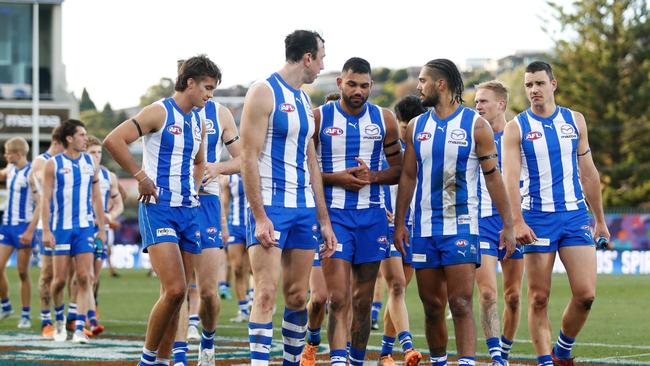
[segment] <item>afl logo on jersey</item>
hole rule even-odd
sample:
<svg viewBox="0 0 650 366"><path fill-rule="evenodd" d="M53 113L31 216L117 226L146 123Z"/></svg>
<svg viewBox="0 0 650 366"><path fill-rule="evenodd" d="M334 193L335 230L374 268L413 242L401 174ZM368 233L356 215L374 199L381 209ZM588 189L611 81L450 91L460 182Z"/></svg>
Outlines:
<svg viewBox="0 0 650 366"><path fill-rule="evenodd" d="M323 130L324 135L325 134L331 136L338 136L343 135L344 131L340 128L336 127L328 127Z"/></svg>
<svg viewBox="0 0 650 366"><path fill-rule="evenodd" d="M457 240L455 244L459 247L463 247L467 246L468 242L467 240L461 239L462 240Z"/></svg>
<svg viewBox="0 0 650 366"><path fill-rule="evenodd" d="M176 125L170 125L167 129L168 132L174 135L179 135L183 133L182 128Z"/></svg>
<svg viewBox="0 0 650 366"><path fill-rule="evenodd" d="M541 132L537 131L531 131L527 133L525 139L531 141L533 141L539 139L543 136Z"/></svg>
<svg viewBox="0 0 650 366"><path fill-rule="evenodd" d="M416 140L419 141L425 141L430 139L432 135L428 132L421 132L416 136Z"/></svg>
<svg viewBox="0 0 650 366"><path fill-rule="evenodd" d="M285 103L280 105L279 109L281 112L290 113L295 111L295 106L289 103Z"/></svg>

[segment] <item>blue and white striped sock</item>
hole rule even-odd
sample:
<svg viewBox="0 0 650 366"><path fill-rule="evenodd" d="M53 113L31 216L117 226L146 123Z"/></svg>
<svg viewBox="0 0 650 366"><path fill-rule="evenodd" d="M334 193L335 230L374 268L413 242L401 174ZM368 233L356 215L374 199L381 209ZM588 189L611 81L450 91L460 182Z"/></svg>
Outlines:
<svg viewBox="0 0 650 366"><path fill-rule="evenodd" d="M201 339L201 349L213 349L214 347L214 339L215 331L210 332L204 329L202 330Z"/></svg>
<svg viewBox="0 0 650 366"><path fill-rule="evenodd" d="M44 327L47 325L52 325L51 312L48 308L47 310L41 310L40 319L41 317L41 326Z"/></svg>
<svg viewBox="0 0 650 366"><path fill-rule="evenodd" d="M76 319L77 308L77 304L75 303L69 303L68 308L68 321L71 321Z"/></svg>
<svg viewBox="0 0 650 366"><path fill-rule="evenodd" d="M494 337L486 339L486 343L488 350L488 351L493 362L497 362L502 365L504 364L504 363L501 350L500 341L498 337Z"/></svg>
<svg viewBox="0 0 650 366"><path fill-rule="evenodd" d="M513 344L513 340L510 340L506 338L502 335L500 341L502 359L507 361Z"/></svg>
<svg viewBox="0 0 650 366"><path fill-rule="evenodd" d="M12 309L9 299L10 298L3 298L5 299L1 299L1 303L2 311L6 313L11 311Z"/></svg>
<svg viewBox="0 0 650 366"><path fill-rule="evenodd" d="M434 356L430 356L432 366L446 366L447 364L447 354L443 354L445 355Z"/></svg>
<svg viewBox="0 0 650 366"><path fill-rule="evenodd" d="M537 357L539 366L553 366L554 364L551 355L542 355L544 356L539 356Z"/></svg>
<svg viewBox="0 0 650 366"><path fill-rule="evenodd" d="M300 366L300 357L305 344L305 338L307 326L307 309L297 310L291 310L285 307L282 325L282 332L284 347L284 357L283 366Z"/></svg>
<svg viewBox="0 0 650 366"><path fill-rule="evenodd" d="M271 344L272 342L273 328L272 322L266 323L257 323L249 322L248 326L251 363L251 366L266 366L269 362L269 356Z"/></svg>
<svg viewBox="0 0 650 366"><path fill-rule="evenodd" d="M458 358L458 365L461 366L475 366L475 358L473 357L465 356Z"/></svg>
<svg viewBox="0 0 650 366"><path fill-rule="evenodd" d="M562 359L567 359L571 357L572 346L575 342L575 338L571 338L566 336L561 330L554 348L554 353L557 358Z"/></svg>
<svg viewBox="0 0 650 366"><path fill-rule="evenodd" d="M141 358L138 364L138 366L151 366L155 364L157 351L156 350L152 351L147 349L143 347Z"/></svg>
<svg viewBox="0 0 650 366"><path fill-rule="evenodd" d="M386 356L388 355L392 355L393 348L395 340L395 338L394 337L390 337L386 335L383 335L382 340L382 347L380 357Z"/></svg>
<svg viewBox="0 0 650 366"><path fill-rule="evenodd" d="M371 319L375 321L379 320L378 319L378 317L382 307L382 302L373 302L371 308Z"/></svg>
<svg viewBox="0 0 650 366"><path fill-rule="evenodd" d="M154 366L169 366L169 359L157 358L156 359L154 363Z"/></svg>
<svg viewBox="0 0 650 366"><path fill-rule="evenodd" d="M321 343L321 339L320 332L321 328L320 327L318 328L312 329L308 327L307 330L307 340L310 345L318 345Z"/></svg>
<svg viewBox="0 0 650 366"><path fill-rule="evenodd" d="M76 317L76 331L83 331L84 327L85 327L86 317L84 314L77 314Z"/></svg>
<svg viewBox="0 0 650 366"><path fill-rule="evenodd" d="M245 315L249 315L248 304L248 300L238 301L238 307L240 312Z"/></svg>
<svg viewBox="0 0 650 366"><path fill-rule="evenodd" d="M347 364L347 356L348 352L346 350L342 349L332 349L334 350L330 350L330 358L331 366L346 366Z"/></svg>
<svg viewBox="0 0 650 366"><path fill-rule="evenodd" d="M26 307L22 307L21 312L21 318L23 318L29 320L30 318L30 307L28 306Z"/></svg>
<svg viewBox="0 0 650 366"><path fill-rule="evenodd" d="M190 326L194 326L198 328L200 320L200 318L198 314L191 314L189 317L188 325Z"/></svg>
<svg viewBox="0 0 650 366"><path fill-rule="evenodd" d="M175 341L173 345L172 351L173 355L173 360L174 364L181 363L186 366L187 364L187 359L186 354L188 350L188 343L183 341Z"/></svg>
<svg viewBox="0 0 650 366"><path fill-rule="evenodd" d="M54 309L55 311L55 320L58 321L63 321L64 319L64 305L59 306L61 307L56 307L56 305Z"/></svg>
<svg viewBox="0 0 650 366"><path fill-rule="evenodd" d="M404 331L400 333L399 332L398 337L403 352L406 353L406 351L413 348L412 337L410 332L408 331Z"/></svg>
<svg viewBox="0 0 650 366"><path fill-rule="evenodd" d="M350 349L349 362L351 366L363 366L366 350L364 349L358 349L351 347Z"/></svg>
<svg viewBox="0 0 650 366"><path fill-rule="evenodd" d="M93 310L88 310L87 315L89 322L92 327L96 327L98 324L96 316L96 312Z"/></svg>

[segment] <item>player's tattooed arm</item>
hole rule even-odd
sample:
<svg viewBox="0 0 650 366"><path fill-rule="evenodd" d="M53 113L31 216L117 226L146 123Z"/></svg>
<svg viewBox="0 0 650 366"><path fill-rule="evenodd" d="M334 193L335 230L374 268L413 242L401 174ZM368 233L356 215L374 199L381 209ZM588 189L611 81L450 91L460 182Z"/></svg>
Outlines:
<svg viewBox="0 0 650 366"><path fill-rule="evenodd" d="M54 182L54 170L55 166L54 159L51 159L46 162L43 174L43 189L41 197L41 221L44 223L49 223L51 214L50 207ZM50 224L43 224L43 235L42 240L45 246L52 248L55 246L55 240L50 228Z"/></svg>
<svg viewBox="0 0 650 366"><path fill-rule="evenodd" d="M239 138L239 133L232 114L228 108L224 106L220 106L218 114L219 113L218 117L222 127L223 131L221 138L228 151L232 158L228 161L212 163L206 162L205 174L203 178L205 183L206 184L217 178L218 176L223 174L228 175L239 173L241 169L241 142Z"/></svg>
<svg viewBox="0 0 650 366"><path fill-rule="evenodd" d="M584 116L580 113L574 112L574 118L579 131L578 154L583 154L578 157L579 178L584 190L585 197L593 214L595 219L594 232L594 237L606 237L609 241L610 235L606 224L602 202L602 198L600 177L597 169L593 161L592 153L584 153L590 150L589 146L587 125Z"/></svg>
<svg viewBox="0 0 650 366"><path fill-rule="evenodd" d="M515 239L512 215L510 210L511 208L505 186L498 168L498 160L490 158L480 159L480 157L489 157L497 154L493 132L486 120L482 118L478 118L475 125L474 132L474 136L476 143L476 153L479 158L479 162L485 178L486 186L503 222L503 229L501 233L500 248L506 245L506 258L510 257L515 250Z"/></svg>

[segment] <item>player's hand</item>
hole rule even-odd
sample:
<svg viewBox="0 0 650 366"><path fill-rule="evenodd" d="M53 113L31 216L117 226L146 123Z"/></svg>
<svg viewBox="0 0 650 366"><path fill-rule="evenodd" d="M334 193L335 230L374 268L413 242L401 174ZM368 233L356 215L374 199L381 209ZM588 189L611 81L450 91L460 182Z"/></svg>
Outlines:
<svg viewBox="0 0 650 366"><path fill-rule="evenodd" d="M102 244L105 244L107 240L106 235L106 230L99 229L101 230L98 230L95 236L96 239L101 241Z"/></svg>
<svg viewBox="0 0 650 366"><path fill-rule="evenodd" d="M395 226L394 238L394 244L396 249L402 254L403 258L406 258L405 246L410 246L409 239L409 232L404 223L401 223Z"/></svg>
<svg viewBox="0 0 650 366"><path fill-rule="evenodd" d="M48 230L43 230L42 239L44 246L54 249L56 244L54 236L52 232Z"/></svg>
<svg viewBox="0 0 650 366"><path fill-rule="evenodd" d="M344 189L351 191L357 192L364 187L370 183L369 181L362 179L357 176L357 173L361 172L364 168L360 166L349 168L342 172L342 176L343 180L342 185Z"/></svg>
<svg viewBox="0 0 650 366"><path fill-rule="evenodd" d="M323 240L323 243L320 249L320 257L321 259L325 258L329 258L335 252L338 242L330 223L325 224L321 226L321 236Z"/></svg>
<svg viewBox="0 0 650 366"><path fill-rule="evenodd" d="M605 222L596 222L593 229L592 234L592 235L595 241L597 238L604 237L608 240L608 244L606 249L610 250L614 249L614 245L612 241L611 240L611 236L609 231Z"/></svg>
<svg viewBox="0 0 650 366"><path fill-rule="evenodd" d="M360 179L367 181L370 183L371 178L370 175L370 170L363 159L356 157L355 159L359 165L358 168L360 168L359 170L355 172L355 176Z"/></svg>
<svg viewBox="0 0 650 366"><path fill-rule="evenodd" d="M268 248L279 245L275 238L275 233L273 224L270 219L266 216L259 219L255 218L255 236L256 238L264 248Z"/></svg>
<svg viewBox="0 0 650 366"><path fill-rule="evenodd" d="M517 243L521 245L528 245L533 243L537 241L538 239L536 235L532 229L527 225L523 219L521 220L516 220L514 224L514 230Z"/></svg>
<svg viewBox="0 0 650 366"><path fill-rule="evenodd" d="M147 177L138 183L138 188L139 194L138 201L148 204L152 201L152 198L156 204L158 202L157 189L153 181L148 177Z"/></svg>
<svg viewBox="0 0 650 366"><path fill-rule="evenodd" d="M384 210L386 211L386 215L389 222L389 223L393 223L394 221L394 216L392 212L391 213L388 209Z"/></svg>
<svg viewBox="0 0 650 366"><path fill-rule="evenodd" d="M221 170L222 164L220 163L206 163L202 181L202 185L206 185L210 183L215 179L219 177L222 173L222 168Z"/></svg>
<svg viewBox="0 0 650 366"><path fill-rule="evenodd" d="M33 240L34 230L28 227L19 237L19 238L20 243L24 246L30 246Z"/></svg>
<svg viewBox="0 0 650 366"><path fill-rule="evenodd" d="M515 251L517 242L515 234L514 227L510 226L511 227L505 227L501 230L500 234L499 249L506 248L506 253L504 257L506 260L511 257L511 256Z"/></svg>

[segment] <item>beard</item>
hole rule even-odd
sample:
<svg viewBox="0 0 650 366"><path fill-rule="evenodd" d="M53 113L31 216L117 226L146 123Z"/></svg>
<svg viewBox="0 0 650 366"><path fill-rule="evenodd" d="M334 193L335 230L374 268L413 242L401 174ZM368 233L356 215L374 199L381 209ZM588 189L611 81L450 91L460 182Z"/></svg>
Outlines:
<svg viewBox="0 0 650 366"><path fill-rule="evenodd" d="M427 96L427 95L422 94L422 105L427 108L432 107L434 107L439 104L440 100L440 96L437 94Z"/></svg>
<svg viewBox="0 0 650 366"><path fill-rule="evenodd" d="M347 105L353 108L359 108L365 104L368 98L368 97L359 96L362 98L360 99L352 99L352 96L349 96L341 92L341 96L345 103Z"/></svg>

